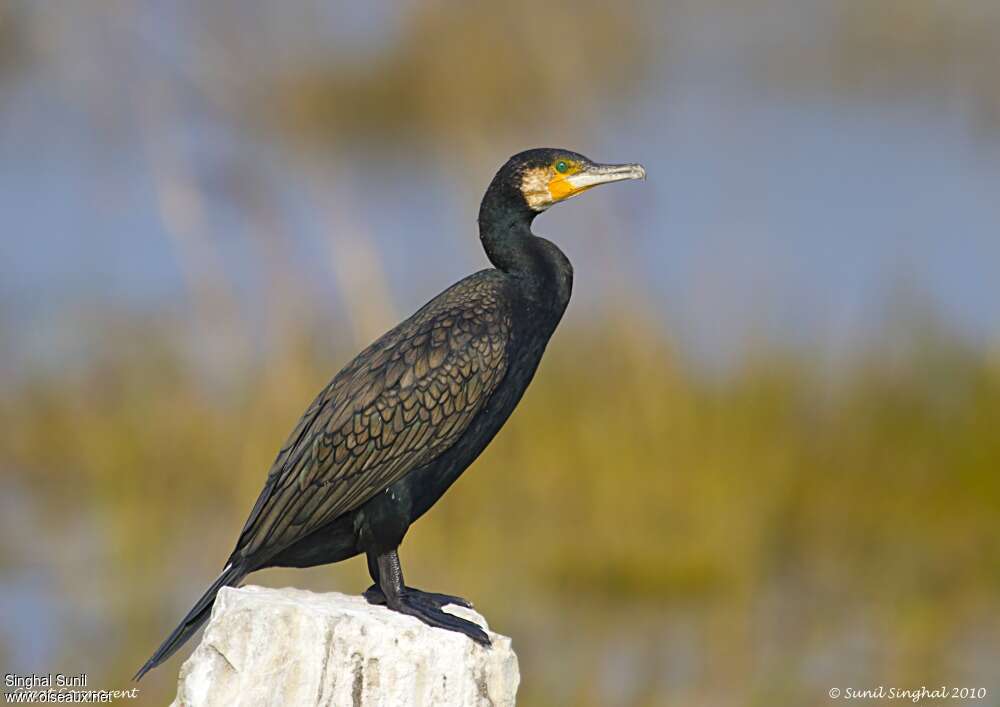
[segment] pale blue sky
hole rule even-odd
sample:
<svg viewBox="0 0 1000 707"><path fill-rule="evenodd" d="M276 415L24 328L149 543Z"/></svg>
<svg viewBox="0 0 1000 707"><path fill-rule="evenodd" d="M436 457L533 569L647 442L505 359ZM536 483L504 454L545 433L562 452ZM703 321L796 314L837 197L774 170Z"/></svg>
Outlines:
<svg viewBox="0 0 1000 707"><path fill-rule="evenodd" d="M323 209L328 202L350 210L347 222L363 224L382 258L398 314L408 313L459 276L484 265L474 231L478 193L509 153L536 144L558 144L610 161L641 160L648 166L649 182L594 192L539 218L536 229L560 243L577 265L577 287L571 317L582 323L594 304L615 299L622 287L621 273L652 300L652 309L684 347L711 361L726 361L751 339L820 346L834 355L881 336L893 291L902 288L924 295L948 326L982 343L1000 339L1000 135L978 130L960 101L916 89L884 95L847 95L822 89L785 91L763 80L752 59L759 48L777 41L804 43L823 30L805 15L746 26L697 22L668 29L669 49L629 100L586 117L588 144L566 144L557 130L524 137L524 144L492 144L473 167L442 149L389 151L379 156L303 160L287 156L264 138L234 130L222 114L197 99L183 99L156 127L156 137L191 160L206 191L206 233L233 264L231 275L249 299L261 291L245 247L247 222L213 186L219 175L240 175L275 210L281 245L293 252L305 287L318 294L332 317L342 313L324 241L335 226ZM20 361L73 349L63 324L99 302L134 311L183 305L185 280L160 218L149 168L148 135L141 122L143 94L129 81L161 72L164 82L174 77L184 23L157 24L145 18L136 36L154 38L156 48L144 69L118 65L112 77L103 73L108 59L95 52L108 28L81 23L68 49L51 53L4 87L0 107L0 207L7 223L0 244L0 315L22 335L6 343ZM369 33L376 47L392 33L361 18L337 25L340 39ZM341 194L334 173L351 175L349 189ZM75 51L94 63L60 64ZM170 15L163 5L154 17Z"/></svg>

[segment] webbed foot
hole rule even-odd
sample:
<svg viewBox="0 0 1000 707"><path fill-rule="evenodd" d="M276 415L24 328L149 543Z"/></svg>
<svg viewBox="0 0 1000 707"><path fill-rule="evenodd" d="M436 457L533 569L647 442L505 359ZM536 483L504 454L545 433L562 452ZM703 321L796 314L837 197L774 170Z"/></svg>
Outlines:
<svg viewBox="0 0 1000 707"><path fill-rule="evenodd" d="M424 591L413 587L405 587L405 592L414 595L419 595L427 602L434 604L438 608L442 608L446 605L451 604L471 609L474 607L473 603L461 597L445 594ZM372 584L363 594L366 600L371 604L384 606L387 604L385 595L379 586Z"/></svg>
<svg viewBox="0 0 1000 707"><path fill-rule="evenodd" d="M426 592L406 586L400 595L389 600L381 589L374 585L364 592L364 596L369 603L386 606L397 612L416 617L427 625L464 634L477 643L485 647L491 646L491 641L488 635L475 623L441 610L443 606L450 604L471 608L471 603L460 597L430 592Z"/></svg>

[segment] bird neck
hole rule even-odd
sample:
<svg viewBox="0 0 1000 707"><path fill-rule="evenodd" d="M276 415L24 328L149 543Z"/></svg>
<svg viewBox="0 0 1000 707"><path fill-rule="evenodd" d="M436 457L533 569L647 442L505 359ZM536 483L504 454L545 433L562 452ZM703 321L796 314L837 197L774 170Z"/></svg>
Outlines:
<svg viewBox="0 0 1000 707"><path fill-rule="evenodd" d="M527 301L534 302L538 312L547 312L543 318L554 327L562 315L568 303L572 289L573 269L568 259L556 245L547 240L532 233L530 226L535 214L531 212L530 216L515 216L507 219L485 220L480 215L480 236L485 251L490 261L495 267L513 277L517 282Z"/></svg>
<svg viewBox="0 0 1000 707"><path fill-rule="evenodd" d="M533 237L531 225L537 213L529 207L516 185L516 181L502 168L492 180L482 199L478 220L481 242L491 263L501 271L512 273L527 271L533 266L528 251Z"/></svg>
<svg viewBox="0 0 1000 707"><path fill-rule="evenodd" d="M560 249L551 242L532 233L531 225L538 213L529 207L517 186L501 171L494 179L483 198L478 219L481 242L489 260L499 270L514 277L527 301L533 302L538 312L547 312L546 320L551 319L554 326L564 311L571 293L573 274L572 266Z"/></svg>
<svg viewBox="0 0 1000 707"><path fill-rule="evenodd" d="M509 181L502 178L502 173L498 173L485 194L481 206L478 220L481 242L491 263L500 270L508 273L531 272L537 264L533 244L536 238L531 231L531 224L538 213L526 205L523 197Z"/></svg>
<svg viewBox="0 0 1000 707"><path fill-rule="evenodd" d="M511 274L528 273L536 269L537 264L532 241L536 238L530 229L530 221L515 219L507 221L491 221L485 223L480 219L480 238L485 252L491 263L500 270Z"/></svg>

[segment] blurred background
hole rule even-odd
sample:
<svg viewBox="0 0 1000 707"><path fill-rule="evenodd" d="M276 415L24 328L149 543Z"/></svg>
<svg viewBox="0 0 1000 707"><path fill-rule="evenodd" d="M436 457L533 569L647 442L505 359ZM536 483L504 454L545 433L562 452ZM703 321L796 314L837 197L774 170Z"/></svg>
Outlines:
<svg viewBox="0 0 1000 707"><path fill-rule="evenodd" d="M670 0L663 2L332 2L319 0L19 2L0 2L0 551L0 663L6 672L88 672L92 687L121 688L221 568L279 446L314 394L357 350L452 282L485 265L475 224L480 195L506 157L532 145L564 146L602 161L643 161L648 182L600 189L540 217L534 228L559 243L577 267L575 297L522 406L483 457L409 534L402 555L413 584L472 597L496 630L515 637L525 705L822 705L830 687L951 685L989 688L987 704L1000 704L1000 163L1000 5L992 0ZM257 573L252 583L357 593L369 584L362 560L333 567ZM144 703L167 703L189 647L140 683Z"/></svg>

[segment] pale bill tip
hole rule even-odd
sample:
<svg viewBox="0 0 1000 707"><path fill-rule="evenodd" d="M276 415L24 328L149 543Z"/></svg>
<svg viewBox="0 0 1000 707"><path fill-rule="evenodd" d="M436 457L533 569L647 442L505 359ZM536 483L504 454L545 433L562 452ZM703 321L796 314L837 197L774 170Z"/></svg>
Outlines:
<svg viewBox="0 0 1000 707"><path fill-rule="evenodd" d="M646 170L641 164L635 163L627 163L618 165L611 165L602 171L606 172L611 179L616 181L624 179L633 180L645 180L646 176Z"/></svg>

